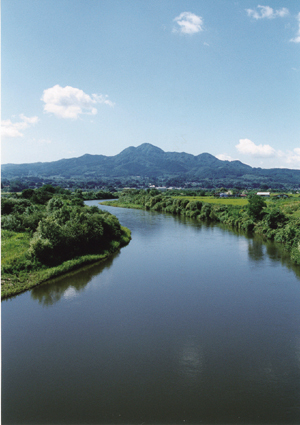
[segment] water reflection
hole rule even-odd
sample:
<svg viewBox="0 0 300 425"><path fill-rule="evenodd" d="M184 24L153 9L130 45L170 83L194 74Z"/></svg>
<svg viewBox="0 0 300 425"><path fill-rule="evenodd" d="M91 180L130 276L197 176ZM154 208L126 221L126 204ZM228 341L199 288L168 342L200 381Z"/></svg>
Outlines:
<svg viewBox="0 0 300 425"><path fill-rule="evenodd" d="M292 261L290 257L290 253L285 249L283 245L271 241L267 241L267 242L264 241L260 243L263 244L266 248L266 253L268 257L272 262L276 263L280 262L281 265L285 267L294 272L297 278L299 279L300 277L300 267Z"/></svg>
<svg viewBox="0 0 300 425"><path fill-rule="evenodd" d="M131 229L133 240L137 234L149 244L150 240L158 238L158 234L162 239L163 232L169 232L169 227L164 225L166 221L170 221L177 225L193 227L193 231L197 233L204 231L213 231L215 225L208 223L200 223L196 220L189 218L153 212L115 208L112 212L119 216L121 211L122 219L126 218L123 224ZM69 299L74 298L83 290L93 277L100 274L105 268L110 268L114 260L119 254L119 252L105 261L82 269L76 272L48 282L35 288L31 292L32 299L37 301L44 306L50 306L56 303L62 298ZM269 241L264 241L262 237L258 236L253 237L246 233L240 232L234 229L230 230L223 226L217 226L227 233L231 233L242 239L245 243L241 245L240 249L248 253L249 260L257 263L265 260L266 256L274 263L280 262L283 265L294 272L298 279L300 277L300 267L292 263L288 252L279 244Z"/></svg>
<svg viewBox="0 0 300 425"><path fill-rule="evenodd" d="M192 384L199 379L203 371L204 363L204 351L195 338L189 337L182 345L178 351L177 357L178 355L179 371L180 375L184 378L186 384Z"/></svg>
<svg viewBox="0 0 300 425"><path fill-rule="evenodd" d="M87 285L93 277L99 275L103 270L111 267L115 258L119 257L119 253L116 253L104 261L90 266L85 267L77 271L56 279L51 280L44 284L32 289L31 294L31 298L37 301L44 306L50 306L56 303L63 297L69 299L76 297Z"/></svg>
<svg viewBox="0 0 300 425"><path fill-rule="evenodd" d="M264 247L262 244L262 242L255 239L253 239L248 241L248 251L249 259L255 261L262 261L264 258Z"/></svg>
<svg viewBox="0 0 300 425"><path fill-rule="evenodd" d="M292 261L290 257L290 253L279 243L274 242L269 240L266 241L262 236L258 235L253 236L248 233L241 232L234 230L229 229L231 233L232 232L238 236L246 239L248 244L248 257L250 261L257 262L261 262L265 261L266 257L270 260L275 264L279 262L283 266L294 272L297 278L300 278L300 267ZM226 228L223 229L226 231Z"/></svg>
<svg viewBox="0 0 300 425"><path fill-rule="evenodd" d="M121 222L132 230L132 241L121 253L105 261L39 287L28 293L2 305L3 386L2 423L124 423L232 423L300 423L299 397L300 361L300 287L294 275L279 263L287 261L285 265L292 268L280 246L254 239L218 226L207 226L195 221L137 211L114 209ZM56 303L54 308L42 308Z"/></svg>

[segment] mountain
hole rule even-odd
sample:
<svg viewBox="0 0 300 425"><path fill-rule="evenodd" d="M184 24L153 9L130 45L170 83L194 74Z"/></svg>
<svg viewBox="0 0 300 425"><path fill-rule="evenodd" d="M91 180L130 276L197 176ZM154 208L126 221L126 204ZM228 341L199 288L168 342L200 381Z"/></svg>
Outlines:
<svg viewBox="0 0 300 425"><path fill-rule="evenodd" d="M222 161L208 153L203 153L196 156L182 152L165 152L161 149L148 143L145 143L137 147L128 147L115 156L93 155L86 154L78 158L64 159L57 161L26 164L4 164L1 171L2 179L19 179L31 177L50 178L57 177L65 179L89 179L138 176L143 177L161 177L166 179L180 176L186 180L229 179L250 181L256 178L270 180L275 182L288 183L300 185L300 170L282 169L269 169L253 168L239 161Z"/></svg>

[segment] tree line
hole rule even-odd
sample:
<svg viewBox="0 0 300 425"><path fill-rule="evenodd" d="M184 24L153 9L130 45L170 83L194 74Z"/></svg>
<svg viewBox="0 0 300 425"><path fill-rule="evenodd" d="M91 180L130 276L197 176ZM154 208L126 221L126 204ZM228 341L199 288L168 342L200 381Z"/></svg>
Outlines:
<svg viewBox="0 0 300 425"><path fill-rule="evenodd" d="M169 193L164 193L154 190L139 190L120 193L118 204L123 206L134 207L188 217L202 221L208 221L216 223L222 223L242 231L251 232L263 235L267 239L284 244L285 249L289 251L292 259L296 264L300 264L300 219L291 215L286 214L275 201L266 202L262 197L255 194L248 195L248 202L246 206L236 206L205 202L195 199L180 197L173 198ZM300 209L300 202L298 201L294 203L294 210Z"/></svg>

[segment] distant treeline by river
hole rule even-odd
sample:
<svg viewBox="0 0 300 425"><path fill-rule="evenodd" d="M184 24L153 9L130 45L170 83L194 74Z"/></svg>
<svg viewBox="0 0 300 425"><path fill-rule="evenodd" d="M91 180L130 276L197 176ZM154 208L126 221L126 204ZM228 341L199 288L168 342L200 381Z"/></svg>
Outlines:
<svg viewBox="0 0 300 425"><path fill-rule="evenodd" d="M115 206L120 206L130 208L138 208L173 214L188 217L199 220L218 223L222 223L236 229L263 235L264 238L283 244L284 248L290 253L292 259L296 264L300 264L300 201L299 197L293 197L285 201L281 201L275 198L265 199L257 195L249 195L247 205L235 205L225 204L221 201L214 200L212 204L208 198L177 196L171 196L167 193L162 193L156 190L133 190L121 193L120 192L118 201L108 201L104 204Z"/></svg>

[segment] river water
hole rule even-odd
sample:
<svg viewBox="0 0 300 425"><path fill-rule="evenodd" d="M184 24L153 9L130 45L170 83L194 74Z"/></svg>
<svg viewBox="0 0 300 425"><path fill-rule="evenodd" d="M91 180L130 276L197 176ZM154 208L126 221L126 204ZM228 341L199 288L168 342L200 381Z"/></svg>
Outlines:
<svg viewBox="0 0 300 425"><path fill-rule="evenodd" d="M2 424L153 424L188 423L247 424L300 423L300 269L290 264L285 255L273 244L239 235L225 229L167 215L145 211L102 207L117 215L121 223L132 230L132 241L118 253L103 263L95 265L2 302ZM98 205L97 201L89 201L90 205Z"/></svg>

